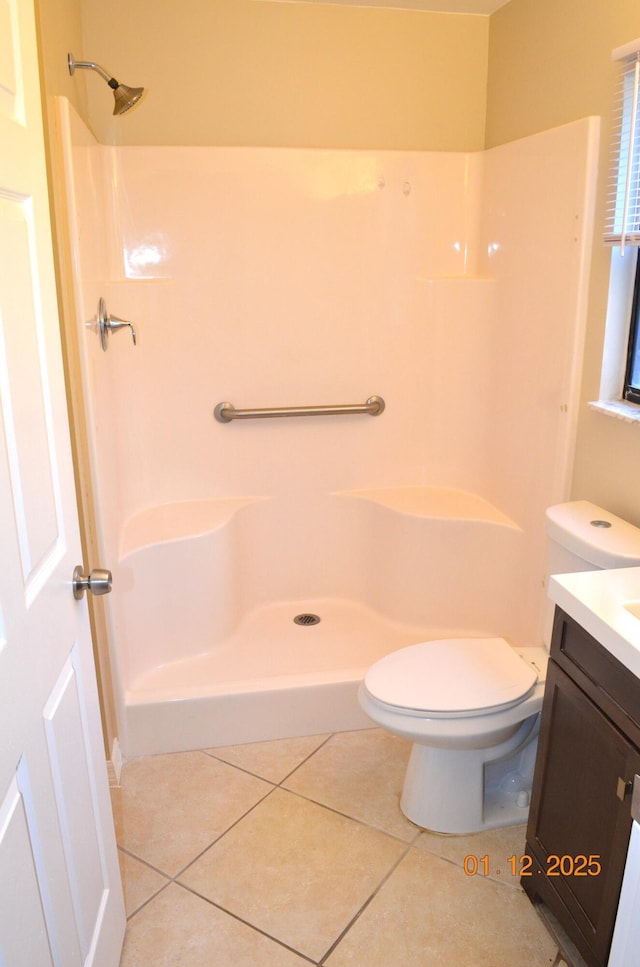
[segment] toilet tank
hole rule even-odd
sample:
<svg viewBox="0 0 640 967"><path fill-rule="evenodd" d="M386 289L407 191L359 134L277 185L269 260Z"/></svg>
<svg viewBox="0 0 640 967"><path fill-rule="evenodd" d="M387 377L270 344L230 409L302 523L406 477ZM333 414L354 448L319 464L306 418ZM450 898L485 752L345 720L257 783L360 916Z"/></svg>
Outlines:
<svg viewBox="0 0 640 967"><path fill-rule="evenodd" d="M549 543L548 556L548 575L591 570L636 566L640 564L640 529L590 502L582 500L559 504L549 507L546 512Z"/></svg>
<svg viewBox="0 0 640 967"><path fill-rule="evenodd" d="M551 506L546 510L548 543L547 560L547 582L549 575L592 570L640 566L640 528L587 501L581 500ZM543 636L545 647L549 648L553 623L554 604L547 596L544 609Z"/></svg>

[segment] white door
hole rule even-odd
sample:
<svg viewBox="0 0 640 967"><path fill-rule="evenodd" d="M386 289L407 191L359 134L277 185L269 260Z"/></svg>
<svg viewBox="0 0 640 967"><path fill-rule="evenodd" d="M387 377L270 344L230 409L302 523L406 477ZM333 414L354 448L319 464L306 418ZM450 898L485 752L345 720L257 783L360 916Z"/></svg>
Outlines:
<svg viewBox="0 0 640 967"><path fill-rule="evenodd" d="M0 967L74 967L81 964L114 967L119 961L125 922L102 739L86 600L74 600L71 575L81 556L58 327L41 122L33 0L0 0Z"/></svg>

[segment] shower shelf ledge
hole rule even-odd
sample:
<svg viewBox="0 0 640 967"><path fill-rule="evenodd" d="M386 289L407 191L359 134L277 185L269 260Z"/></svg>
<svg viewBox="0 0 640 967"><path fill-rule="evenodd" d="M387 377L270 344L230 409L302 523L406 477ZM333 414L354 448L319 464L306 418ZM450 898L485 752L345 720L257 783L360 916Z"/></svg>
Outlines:
<svg viewBox="0 0 640 967"><path fill-rule="evenodd" d="M418 279L420 282L431 283L489 283L495 282L495 277L493 276L471 274L459 273L460 274L440 275L431 276L427 275L419 276Z"/></svg>
<svg viewBox="0 0 640 967"><path fill-rule="evenodd" d="M371 502L401 514L428 519L471 521L491 523L519 530L518 525L488 501L477 494L453 489L425 486L408 486L388 488L342 491L340 495Z"/></svg>
<svg viewBox="0 0 640 967"><path fill-rule="evenodd" d="M124 525L120 543L120 560L140 549L161 543L167 543L197 537L215 530L225 525L240 509L253 503L267 498L259 496L226 498L172 502L150 507L129 518Z"/></svg>
<svg viewBox="0 0 640 967"><path fill-rule="evenodd" d="M146 547L197 538L222 528L242 509L254 503L269 500L268 496L249 496L170 502L148 508L132 516L125 522L121 536L119 558L121 562L133 553ZM480 495L455 489L424 486L402 486L394 487L338 491L330 496L351 498L384 508L396 514L423 520L443 520L485 523L520 530L509 517Z"/></svg>
<svg viewBox="0 0 640 967"><path fill-rule="evenodd" d="M122 288L130 286L134 286L138 287L142 284L156 286L160 284L168 284L175 281L175 277L166 275L146 276L129 276L112 274L106 279L104 275L96 276L88 276L85 284L100 290L107 287Z"/></svg>

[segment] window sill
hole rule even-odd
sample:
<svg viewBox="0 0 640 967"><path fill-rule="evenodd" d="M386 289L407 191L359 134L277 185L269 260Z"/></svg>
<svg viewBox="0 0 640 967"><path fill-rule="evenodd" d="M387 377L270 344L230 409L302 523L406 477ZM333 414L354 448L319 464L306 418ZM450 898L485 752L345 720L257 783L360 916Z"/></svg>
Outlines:
<svg viewBox="0 0 640 967"><path fill-rule="evenodd" d="M592 409L605 415L630 423L640 424L640 405L635 404L624 400L599 400L586 404Z"/></svg>

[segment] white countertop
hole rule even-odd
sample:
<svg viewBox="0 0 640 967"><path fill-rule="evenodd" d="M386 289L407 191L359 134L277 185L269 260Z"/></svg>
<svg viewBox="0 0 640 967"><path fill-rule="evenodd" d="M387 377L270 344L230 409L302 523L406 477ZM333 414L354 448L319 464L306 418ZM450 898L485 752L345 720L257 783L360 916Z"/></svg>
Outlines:
<svg viewBox="0 0 640 967"><path fill-rule="evenodd" d="M552 576L549 583L549 597L574 619L628 669L640 679L640 567L616 569L592 571Z"/></svg>

